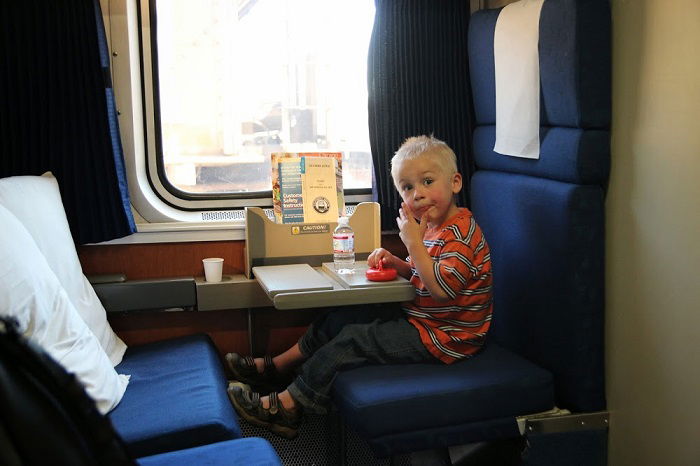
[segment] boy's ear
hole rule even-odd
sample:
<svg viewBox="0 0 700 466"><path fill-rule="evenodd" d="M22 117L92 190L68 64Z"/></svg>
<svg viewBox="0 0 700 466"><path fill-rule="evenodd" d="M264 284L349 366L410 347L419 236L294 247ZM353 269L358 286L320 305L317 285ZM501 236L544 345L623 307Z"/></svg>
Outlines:
<svg viewBox="0 0 700 466"><path fill-rule="evenodd" d="M459 173L455 173L452 177L452 188L453 194L456 194L461 191L462 187L462 175Z"/></svg>

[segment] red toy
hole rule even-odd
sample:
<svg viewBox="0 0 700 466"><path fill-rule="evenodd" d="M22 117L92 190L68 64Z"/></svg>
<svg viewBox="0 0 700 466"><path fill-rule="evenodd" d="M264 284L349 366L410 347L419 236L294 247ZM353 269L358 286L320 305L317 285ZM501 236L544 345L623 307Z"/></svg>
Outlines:
<svg viewBox="0 0 700 466"><path fill-rule="evenodd" d="M373 281L390 281L395 279L397 275L397 270L394 268L390 268L384 269L381 260L377 268L368 268L366 271L366 276L368 280Z"/></svg>

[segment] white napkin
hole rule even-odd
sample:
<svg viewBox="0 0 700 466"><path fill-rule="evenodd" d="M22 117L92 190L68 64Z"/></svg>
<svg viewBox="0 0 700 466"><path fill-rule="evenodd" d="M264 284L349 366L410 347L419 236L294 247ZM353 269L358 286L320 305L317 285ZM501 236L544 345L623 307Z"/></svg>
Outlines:
<svg viewBox="0 0 700 466"><path fill-rule="evenodd" d="M540 152L539 130L540 126L540 90L538 45L540 13L544 0L521 0L504 7L497 20L494 36L494 50L496 97L496 139L494 151L501 154L534 159L538 159Z"/></svg>

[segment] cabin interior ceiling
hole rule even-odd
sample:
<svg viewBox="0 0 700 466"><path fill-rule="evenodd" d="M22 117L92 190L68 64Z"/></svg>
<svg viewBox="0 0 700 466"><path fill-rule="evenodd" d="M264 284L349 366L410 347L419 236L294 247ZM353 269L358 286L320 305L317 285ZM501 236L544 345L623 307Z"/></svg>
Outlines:
<svg viewBox="0 0 700 466"><path fill-rule="evenodd" d="M613 31L613 113L611 151L612 169L606 204L606 367L608 407L611 413L608 465L700 465L697 420L700 416L700 339L696 338L700 322L700 287L698 281L700 254L696 239L700 233L700 157L700 131L696 128L700 109L700 66L696 44L700 42L700 2L696 0L611 0ZM226 273L243 273L243 243L239 241L123 246L81 246L79 255L86 274L125 272L129 278L150 278L201 274L199 258L214 255L226 258ZM146 340L199 331L209 332L221 351L245 351L247 344L245 310L191 313L150 313L109 316L114 328L128 343L137 344ZM255 345L262 351L276 351L298 338L314 313L280 313L273 310L255 310ZM500 7L512 2L500 0L470 0L471 9ZM385 236L381 243L390 250L405 254L397 237Z"/></svg>

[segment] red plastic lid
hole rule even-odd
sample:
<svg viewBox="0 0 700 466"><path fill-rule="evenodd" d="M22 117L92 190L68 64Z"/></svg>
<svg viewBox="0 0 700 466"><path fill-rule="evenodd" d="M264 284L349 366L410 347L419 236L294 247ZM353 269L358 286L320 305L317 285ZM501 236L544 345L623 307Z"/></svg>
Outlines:
<svg viewBox="0 0 700 466"><path fill-rule="evenodd" d="M394 268L388 268L384 269L381 261L378 268L368 268L366 272L366 276L368 280L373 281L390 281L395 279L397 275L397 270Z"/></svg>

